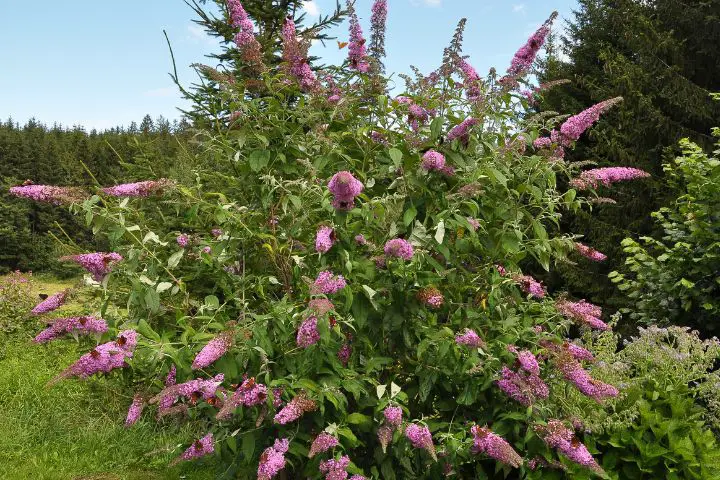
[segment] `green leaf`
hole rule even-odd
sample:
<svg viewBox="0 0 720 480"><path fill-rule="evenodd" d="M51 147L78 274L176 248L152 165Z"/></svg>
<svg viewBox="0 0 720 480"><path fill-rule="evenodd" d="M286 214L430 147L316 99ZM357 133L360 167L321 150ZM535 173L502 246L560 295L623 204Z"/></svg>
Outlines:
<svg viewBox="0 0 720 480"><path fill-rule="evenodd" d="M147 338L149 338L159 342L161 338L158 333L155 332L150 326L145 319L141 319L138 323L137 330L140 334Z"/></svg>
<svg viewBox="0 0 720 480"><path fill-rule="evenodd" d="M156 290L159 294L171 288L173 284L170 282L161 282L157 285Z"/></svg>
<svg viewBox="0 0 720 480"><path fill-rule="evenodd" d="M434 119L431 123L431 140L433 141L437 140L441 133L444 120L444 118L439 116Z"/></svg>
<svg viewBox="0 0 720 480"><path fill-rule="evenodd" d="M402 163L403 154L402 153L399 149L395 148L390 148L389 151L389 155L394 164L396 168L400 167Z"/></svg>
<svg viewBox="0 0 720 480"><path fill-rule="evenodd" d="M405 226L409 226L413 221L417 214L417 210L416 209L412 204L405 212L403 216L403 223Z"/></svg>
<svg viewBox="0 0 720 480"><path fill-rule="evenodd" d="M178 265L185 252L184 250L179 250L179 251L170 256L167 263L168 267L168 268L172 269Z"/></svg>
<svg viewBox="0 0 720 480"><path fill-rule="evenodd" d="M491 167L489 168L488 168L491 178L492 178L502 185L505 186L507 185L507 179L504 174L497 169L492 167Z"/></svg>
<svg viewBox="0 0 720 480"><path fill-rule="evenodd" d="M369 416L363 414L357 413L352 413L346 417L346 421L351 424L367 424L371 422L371 420Z"/></svg>
<svg viewBox="0 0 720 480"><path fill-rule="evenodd" d="M254 150L250 155L248 159L249 165L253 172L258 172L269 164L271 154L270 150Z"/></svg>
<svg viewBox="0 0 720 480"><path fill-rule="evenodd" d="M255 438L252 432L244 435L241 448L244 456L247 460L253 459L254 455L255 447Z"/></svg>
<svg viewBox="0 0 720 480"><path fill-rule="evenodd" d="M211 310L215 310L219 308L220 304L218 297L214 295L209 295L204 298L204 303L207 308Z"/></svg>
<svg viewBox="0 0 720 480"><path fill-rule="evenodd" d="M148 288L145 293L145 303L147 308L153 313L159 312L160 307L160 300L159 295L154 288Z"/></svg>

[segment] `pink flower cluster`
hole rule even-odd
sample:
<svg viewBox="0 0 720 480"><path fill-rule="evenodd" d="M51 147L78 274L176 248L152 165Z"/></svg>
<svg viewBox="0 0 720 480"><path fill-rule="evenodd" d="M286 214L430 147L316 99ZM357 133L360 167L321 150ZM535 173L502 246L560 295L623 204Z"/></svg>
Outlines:
<svg viewBox="0 0 720 480"><path fill-rule="evenodd" d="M415 448L424 449L436 460L437 458L431 432L426 426L420 426L416 424L409 424L405 430L405 435L410 441Z"/></svg>
<svg viewBox="0 0 720 480"><path fill-rule="evenodd" d="M583 190L591 188L596 188L600 185L609 186L617 182L650 177L650 174L640 169L627 167L605 167L585 171L581 173L579 177L572 179L569 183L574 187Z"/></svg>
<svg viewBox="0 0 720 480"><path fill-rule="evenodd" d="M579 362L569 355L559 355L556 359L556 363L564 378L573 384L583 394L595 400L599 403L608 398L616 397L620 392L613 386L592 378L588 372L582 368Z"/></svg>
<svg viewBox="0 0 720 480"><path fill-rule="evenodd" d="M319 274L311 288L311 294L334 294L346 287L347 283L342 275L335 275L330 271L324 271Z"/></svg>
<svg viewBox="0 0 720 480"><path fill-rule="evenodd" d="M580 113L569 118L561 125L559 133L556 137L560 145L565 146L569 146L571 142L579 139L581 135L599 119L600 115L622 101L622 97L616 97L599 103L585 110Z"/></svg>
<svg viewBox="0 0 720 480"><path fill-rule="evenodd" d="M106 195L118 197L147 197L155 193L160 193L165 188L172 184L168 179L161 179L159 180L155 180L116 185L115 186L103 188L102 190Z"/></svg>
<svg viewBox="0 0 720 480"><path fill-rule="evenodd" d="M549 447L557 450L573 462L591 469L598 472L602 472L601 468L594 459L587 449L585 445L578 440L574 435L573 430L565 426L563 422L559 420L549 420L547 426L536 426L535 429L540 435L543 440Z"/></svg>
<svg viewBox="0 0 720 480"><path fill-rule="evenodd" d="M50 312L55 310L64 304L69 294L69 290L67 289L57 293L50 296L36 305L30 312L35 315L39 315Z"/></svg>
<svg viewBox="0 0 720 480"><path fill-rule="evenodd" d="M104 319L92 316L83 316L79 317L75 317L59 318L55 319L51 325L36 336L33 341L36 343L45 343L57 338L67 333L79 335L97 333L102 333L106 332L108 328Z"/></svg>
<svg viewBox="0 0 720 480"><path fill-rule="evenodd" d="M262 54L261 47L254 34L254 25L239 0L227 0L228 9L230 14L231 25L236 28L239 28L239 32L235 35L234 40L240 51L243 59L249 64L262 65Z"/></svg>
<svg viewBox="0 0 720 480"><path fill-rule="evenodd" d="M158 402L167 397L182 397L190 399L192 401L196 401L201 398L205 400L215 397L218 388L224 379L224 374L219 374L214 377L209 379L195 379L182 383L168 386L155 396L150 399L149 403L153 404Z"/></svg>
<svg viewBox="0 0 720 480"><path fill-rule="evenodd" d="M182 461L193 460L214 453L213 433L208 433L207 435L196 441L177 458L173 463L177 463Z"/></svg>
<svg viewBox="0 0 720 480"><path fill-rule="evenodd" d="M445 165L445 159L444 155L434 150L429 150L422 156L422 160L421 167L425 170L429 171L434 170L441 170Z"/></svg>
<svg viewBox="0 0 720 480"><path fill-rule="evenodd" d="M351 210L354 206L354 201L356 197L360 195L364 187L362 183L358 180L348 171L341 171L332 176L328 184L328 189L334 195L333 204L334 208L341 210Z"/></svg>
<svg viewBox="0 0 720 480"><path fill-rule="evenodd" d="M321 226L318 230L316 236L315 247L317 252L321 253L325 253L329 251L332 247L334 243L335 237L334 231L331 227L325 226Z"/></svg>
<svg viewBox="0 0 720 480"><path fill-rule="evenodd" d="M442 293L437 288L433 287L425 287L420 290L418 294L418 299L426 305L431 308L436 309L441 307L444 303L444 297Z"/></svg>
<svg viewBox="0 0 720 480"><path fill-rule="evenodd" d="M128 410L125 425L127 427L135 424L141 415L145 405L145 401L141 395L136 394Z"/></svg>
<svg viewBox="0 0 720 480"><path fill-rule="evenodd" d="M275 423L282 425L292 422L300 418L305 413L309 411L314 411L317 407L317 403L303 395L299 395L295 397L275 415L274 420Z"/></svg>
<svg viewBox="0 0 720 480"><path fill-rule="evenodd" d="M576 344L572 343L568 343L567 348L569 352L576 360L583 361L594 362L595 358L593 354L588 350Z"/></svg>
<svg viewBox="0 0 720 480"><path fill-rule="evenodd" d="M95 253L83 254L61 257L60 260L76 262L90 273L95 281L102 281L105 276L111 272L113 264L114 264L124 259L120 254L114 252L110 253L96 252Z"/></svg>
<svg viewBox="0 0 720 480"><path fill-rule="evenodd" d="M311 458L316 455L327 451L334 447L339 445L338 439L334 436L324 432L319 434L312 443L308 456Z"/></svg>
<svg viewBox="0 0 720 480"><path fill-rule="evenodd" d="M530 69L539 51L543 45L550 31L551 24L557 16L557 12L554 12L551 16L528 40L515 54L512 60L505 79L500 81L504 83L509 82L515 83L516 79L525 75Z"/></svg>
<svg viewBox="0 0 720 480"><path fill-rule="evenodd" d="M446 139L449 142L454 140L459 139L463 145L466 145L469 139L469 132L472 127L479 123L479 120L472 117L468 117L459 124L452 128L447 134Z"/></svg>
<svg viewBox="0 0 720 480"><path fill-rule="evenodd" d="M340 348L337 353L337 357L340 362L346 367L349 361L352 354L352 347L349 342L345 342Z"/></svg>
<svg viewBox="0 0 720 480"><path fill-rule="evenodd" d="M311 316L303 321L298 330L296 341L299 348L307 348L315 344L319 341L320 337L317 327L317 316Z"/></svg>
<svg viewBox="0 0 720 480"><path fill-rule="evenodd" d="M549 389L539 375L540 371L536 357L530 352L526 350L516 352L518 357L519 369L514 371L505 366L501 370L501 378L497 382L498 387L510 397L525 406L530 406L539 399L546 399L549 395Z"/></svg>
<svg viewBox="0 0 720 480"><path fill-rule="evenodd" d="M173 395L168 395L161 398L158 403L159 416L161 416L170 409L177 399L177 396ZM175 365L172 365L169 371L165 381L165 387L175 386L176 382L176 369Z"/></svg>
<svg viewBox="0 0 720 480"><path fill-rule="evenodd" d="M513 278L518 284L523 291L527 294L535 298L543 298L546 293L543 285L531 276L529 275L514 275Z"/></svg>
<svg viewBox="0 0 720 480"><path fill-rule="evenodd" d="M550 148L552 145L552 139L548 137L539 137L533 142L533 146L538 149Z"/></svg>
<svg viewBox="0 0 720 480"><path fill-rule="evenodd" d="M9 193L16 196L31 199L37 201L50 203L58 205L63 204L80 202L88 196L82 189L74 187L64 187L45 185L35 185L34 184L11 187Z"/></svg>
<svg viewBox="0 0 720 480"><path fill-rule="evenodd" d="M403 412L401 407L389 406L384 409L383 414L387 423L395 428L399 428L402 424L402 420Z"/></svg>
<svg viewBox="0 0 720 480"><path fill-rule="evenodd" d="M186 234L181 234L177 236L176 241L179 246L183 248L186 248L188 244L189 240L189 236Z"/></svg>
<svg viewBox="0 0 720 480"><path fill-rule="evenodd" d="M281 439L276 439L273 446L266 448L260 458L260 462L258 466L257 475L257 480L270 480L276 476L285 466L285 454L288 450L289 446L289 441L285 438Z"/></svg>
<svg viewBox="0 0 720 480"><path fill-rule="evenodd" d="M369 64L366 59L366 43L356 12L352 8L350 15L349 23L350 35L348 49L348 56L350 67L362 73L367 73L369 69Z"/></svg>
<svg viewBox="0 0 720 480"><path fill-rule="evenodd" d="M462 334L456 334L455 339L456 344L460 345L464 345L473 348L480 348L485 346L485 343L479 335L472 329L466 328Z"/></svg>
<svg viewBox="0 0 720 480"><path fill-rule="evenodd" d="M594 261L599 262L603 261L607 259L606 255L590 247L576 241L575 246L575 250L581 255L589 259Z"/></svg>
<svg viewBox="0 0 720 480"><path fill-rule="evenodd" d="M283 47L283 58L288 74L293 77L299 82L301 89L307 91L316 89L318 85L318 81L307 60L307 50L308 46L303 42L298 41L295 24L292 18L287 17L282 29Z"/></svg>
<svg viewBox="0 0 720 480"><path fill-rule="evenodd" d="M576 322L590 327L596 329L605 331L611 329L608 325L600 319L602 312L601 307L592 304L583 300L577 302L573 302L566 300L558 300L555 305L557 310L564 316Z"/></svg>
<svg viewBox="0 0 720 480"><path fill-rule="evenodd" d="M371 8L371 54L378 60L385 55L384 45L386 24L388 9L387 0L375 0Z"/></svg>
<svg viewBox="0 0 720 480"><path fill-rule="evenodd" d="M254 376L245 380L225 403L216 415L216 419L226 419L230 417L235 409L239 406L251 407L263 404L267 398L267 386L256 382Z"/></svg>
<svg viewBox="0 0 720 480"><path fill-rule="evenodd" d="M461 73L464 79L464 86L467 96L470 100L474 100L480 97L481 93L480 86L480 78L476 70L465 60L461 60L459 65Z"/></svg>
<svg viewBox="0 0 720 480"><path fill-rule="evenodd" d="M345 455L337 459L331 459L320 462L319 469L320 472L325 474L325 480L344 480L348 478L348 474L346 470L350 463L350 458Z"/></svg>
<svg viewBox="0 0 720 480"><path fill-rule="evenodd" d="M412 244L406 240L399 238L395 238L397 239L392 239L387 242L384 247L384 251L387 256L392 257L400 258L406 260L411 260L414 254L414 250Z"/></svg>
<svg viewBox="0 0 720 480"><path fill-rule="evenodd" d="M58 376L56 379L72 377L86 378L100 372L107 373L117 368L122 368L126 366L126 359L133 357L133 351L137 343L137 333L133 330L120 331L116 341L112 341L99 345L88 353L83 355Z"/></svg>
<svg viewBox="0 0 720 480"><path fill-rule="evenodd" d="M514 450L510 444L501 437L493 432L488 428L480 427L476 425L471 428L471 432L474 438L474 443L472 449L473 453L484 453L490 457L512 467L517 468L523 463L522 457Z"/></svg>
<svg viewBox="0 0 720 480"><path fill-rule="evenodd" d="M230 331L226 331L221 333L207 343L196 356L191 366L192 370L206 368L220 358L232 347L234 332Z"/></svg>

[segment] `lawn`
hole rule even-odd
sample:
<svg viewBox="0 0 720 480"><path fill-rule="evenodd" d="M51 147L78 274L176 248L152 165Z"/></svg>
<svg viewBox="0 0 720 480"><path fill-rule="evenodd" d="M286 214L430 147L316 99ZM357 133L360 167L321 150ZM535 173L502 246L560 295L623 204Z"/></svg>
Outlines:
<svg viewBox="0 0 720 480"><path fill-rule="evenodd" d="M205 479L213 478L214 468L212 460L169 467L169 463L195 438L204 433L195 431L186 425L170 423L157 424L152 417L153 412L149 410L136 425L126 430L123 423L133 393L123 389L118 381L111 378L93 378L83 381L72 379L62 381L51 387L46 386L50 379L84 353L72 338L45 345L35 345L30 341L40 323L33 321L26 325L27 330L0 337L0 478L10 480L40 479L55 480L101 480ZM35 279L37 292L52 293L66 287L68 283Z"/></svg>

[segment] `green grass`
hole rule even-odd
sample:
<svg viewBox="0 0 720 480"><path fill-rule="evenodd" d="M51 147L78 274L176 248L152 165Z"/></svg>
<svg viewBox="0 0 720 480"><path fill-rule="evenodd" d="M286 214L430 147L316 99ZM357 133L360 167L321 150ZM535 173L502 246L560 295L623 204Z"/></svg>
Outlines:
<svg viewBox="0 0 720 480"><path fill-rule="evenodd" d="M156 423L153 409L148 410L137 424L129 428L124 428L124 420L133 392L123 388L119 379L95 377L86 380L66 379L48 388L47 383L88 349L70 338L53 342L48 345L35 345L31 341L41 323L34 319L23 325L28 330L0 337L0 480L153 480L176 479L201 480L213 478L215 469L212 459L170 467L169 463L183 451L186 446L206 432L194 431L192 426L172 422ZM40 281L36 278L38 292L55 293L73 282Z"/></svg>

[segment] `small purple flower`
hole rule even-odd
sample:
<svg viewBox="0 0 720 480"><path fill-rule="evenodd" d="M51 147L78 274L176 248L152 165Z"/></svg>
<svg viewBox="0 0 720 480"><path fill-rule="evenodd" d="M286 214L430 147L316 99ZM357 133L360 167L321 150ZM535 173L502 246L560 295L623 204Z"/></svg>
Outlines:
<svg viewBox="0 0 720 480"><path fill-rule="evenodd" d="M575 246L576 251L581 255L589 259L594 261L599 262L603 261L607 259L606 255L590 247L576 241Z"/></svg>
<svg viewBox="0 0 720 480"><path fill-rule="evenodd" d="M341 347L337 352L337 356L341 363L346 367L350 359L352 352L352 347L350 343L346 342Z"/></svg>
<svg viewBox="0 0 720 480"><path fill-rule="evenodd" d="M329 271L324 271L319 274L311 288L311 294L334 294L346 287L346 282L342 275L335 275Z"/></svg>
<svg viewBox="0 0 720 480"><path fill-rule="evenodd" d="M531 276L527 275L514 275L513 278L518 284L523 291L527 294L535 298L543 298L546 293L543 285Z"/></svg>
<svg viewBox="0 0 720 480"><path fill-rule="evenodd" d="M275 415L274 420L275 423L282 425L292 422L300 418L305 413L309 411L313 411L317 408L317 404L313 400L309 399L303 395L299 395L295 397Z"/></svg>
<svg viewBox="0 0 720 480"><path fill-rule="evenodd" d="M137 333L133 330L126 330L119 333L117 340L105 343L97 346L90 352L81 356L78 360L61 373L54 381L64 378L73 377L86 378L100 372L107 373L117 368L122 368L126 366L126 359L133 357L133 351L137 343Z"/></svg>
<svg viewBox="0 0 720 480"><path fill-rule="evenodd" d="M175 460L172 462L175 464L182 461L193 460L214 453L213 433L209 433L201 439L195 441L188 449Z"/></svg>
<svg viewBox="0 0 720 480"><path fill-rule="evenodd" d="M510 444L501 437L492 432L490 429L477 426L470 428L474 438L474 444L472 448L473 453L484 453L490 457L515 468L520 467L523 462L522 457L514 450Z"/></svg>
<svg viewBox="0 0 720 480"><path fill-rule="evenodd" d="M221 235L222 237L223 232L220 228L213 228L211 231L212 236L216 238L219 238Z"/></svg>
<svg viewBox="0 0 720 480"><path fill-rule="evenodd" d="M321 226L318 230L316 236L315 247L317 252L321 253L325 253L329 251L332 247L334 243L335 239L335 235L334 231L331 227L325 226Z"/></svg>
<svg viewBox="0 0 720 480"><path fill-rule="evenodd" d="M266 448L260 458L260 462L258 466L257 476L257 480L270 480L276 476L285 466L286 461L284 455L287 451L289 447L289 441L286 439L276 439L273 446Z"/></svg>
<svg viewBox="0 0 720 480"><path fill-rule="evenodd" d="M57 293L50 296L38 304L32 309L31 313L34 315L38 315L50 312L55 310L64 304L69 294L69 289L65 290Z"/></svg>
<svg viewBox="0 0 720 480"><path fill-rule="evenodd" d="M422 168L428 171L435 170L441 170L445 165L445 157L440 153L434 150L429 150L423 155L421 164Z"/></svg>
<svg viewBox="0 0 720 480"><path fill-rule="evenodd" d="M566 456L572 461L600 473L604 471L599 466L587 449L585 445L576 438L573 431L565 426L562 421L556 420L549 420L546 426L538 425L534 428L548 446L555 449Z"/></svg>
<svg viewBox="0 0 720 480"><path fill-rule="evenodd" d="M579 302L573 302L566 300L558 300L555 305L557 310L564 316L576 322L589 326L589 327L605 331L611 328L599 318L602 314L601 308L583 300Z"/></svg>
<svg viewBox="0 0 720 480"><path fill-rule="evenodd" d="M168 386L149 400L150 404L158 403L166 397L181 397L196 401L201 398L205 400L215 397L219 386L224 381L224 374L219 374L214 377L209 379L195 379L187 381L183 383Z"/></svg>
<svg viewBox="0 0 720 480"><path fill-rule="evenodd" d="M424 449L431 455L433 459L437 459L431 433L427 427L414 424L409 424L405 430L405 435L410 441L415 448Z"/></svg>
<svg viewBox="0 0 720 480"><path fill-rule="evenodd" d="M364 246L368 244L368 242L364 235L360 234L355 236L355 240L357 244Z"/></svg>
<svg viewBox="0 0 720 480"><path fill-rule="evenodd" d="M576 115L569 118L561 125L558 138L558 142L563 146L569 146L571 142L579 139L583 132L589 128L599 119L601 114L605 112L622 101L622 97L617 97L599 103L587 109Z"/></svg>
<svg viewBox="0 0 720 480"><path fill-rule="evenodd" d="M485 346L485 343L473 329L466 328L464 332L455 336L455 340L456 344L460 345L464 345L473 348L481 348Z"/></svg>
<svg viewBox="0 0 720 480"><path fill-rule="evenodd" d="M44 185L31 185L26 185L11 187L9 193L15 196L31 199L36 201L49 203L57 205L82 202L87 196L82 189L74 187L64 187Z"/></svg>
<svg viewBox="0 0 720 480"><path fill-rule="evenodd" d="M221 333L207 343L197 355L194 360L191 367L193 370L198 369L206 368L224 355L229 350L232 345L233 335L233 331L228 331Z"/></svg>
<svg viewBox="0 0 720 480"><path fill-rule="evenodd" d="M317 343L320 339L320 335L317 329L317 317L312 316L303 321L298 330L297 339L296 339L298 347L303 348L307 348Z"/></svg>
<svg viewBox="0 0 720 480"><path fill-rule="evenodd" d="M181 234L177 236L176 240L178 245L183 248L187 247L189 240L189 236L186 234Z"/></svg>
<svg viewBox="0 0 720 480"><path fill-rule="evenodd" d="M166 179L161 179L156 181L146 181L124 184L103 188L102 191L109 196L122 197L147 197L155 193L160 193L165 188L173 183Z"/></svg>
<svg viewBox="0 0 720 480"><path fill-rule="evenodd" d="M322 453L327 451L334 447L339 445L338 439L334 436L327 433L323 432L316 437L312 444L309 452L307 456L311 458L320 453Z"/></svg>
<svg viewBox="0 0 720 480"><path fill-rule="evenodd" d="M112 252L113 253L95 252L96 253L83 254L61 257L60 261L74 261L87 270L95 281L102 281L106 275L110 273L114 264L123 260L123 258L120 254Z"/></svg>
<svg viewBox="0 0 720 480"><path fill-rule="evenodd" d="M591 188L596 188L600 185L609 186L617 182L650 177L650 174L640 169L625 167L606 167L602 168L593 169L582 172L579 177L571 180L570 183L573 187L583 190Z"/></svg>
<svg viewBox="0 0 720 480"><path fill-rule="evenodd" d="M302 42L298 41L295 23L289 16L285 21L282 30L283 52L282 56L285 70L289 75L297 80L302 90L307 91L311 91L318 88L319 83L308 62L307 55L308 46L307 42Z"/></svg>
<svg viewBox="0 0 720 480"><path fill-rule="evenodd" d="M362 183L358 180L348 171L341 171L332 176L328 184L328 189L334 195L333 204L334 208L341 210L351 210L354 206L354 200L362 191L364 187Z"/></svg>
<svg viewBox="0 0 720 480"><path fill-rule="evenodd" d="M348 476L346 470L350 463L349 457L345 455L336 460L337 459L331 459L320 462L319 469L320 472L325 474L325 480L345 480Z"/></svg>
<svg viewBox="0 0 720 480"><path fill-rule="evenodd" d="M402 423L403 412L401 407L389 406L385 408L383 413L386 421L388 424L398 429Z"/></svg>
<svg viewBox="0 0 720 480"><path fill-rule="evenodd" d="M210 246L206 246L202 248L202 252L205 254L210 255L212 252L212 250Z"/></svg>
<svg viewBox="0 0 720 480"><path fill-rule="evenodd" d="M396 238L390 240L385 244L384 251L387 256L399 258L406 260L411 260L414 254L414 250L412 244L406 240L400 238Z"/></svg>
<svg viewBox="0 0 720 480"><path fill-rule="evenodd" d="M92 316L84 316L80 317L56 318L50 326L37 335L33 341L36 343L45 343L57 338L67 333L79 335L84 335L96 333L102 333L106 332L108 328L104 319Z"/></svg>
<svg viewBox="0 0 720 480"><path fill-rule="evenodd" d="M467 97L471 100L475 100L479 98L481 94L480 85L480 78L476 70L465 60L461 60L459 65L461 73L464 79L464 83L463 85L466 91Z"/></svg>
<svg viewBox="0 0 720 480"><path fill-rule="evenodd" d="M135 424L140 417L143 410L145 404L144 400L141 395L135 395L131 404L128 411L125 423L126 428L127 427Z"/></svg>
<svg viewBox="0 0 720 480"><path fill-rule="evenodd" d="M471 226L473 230L473 231L477 231L477 230L481 225L480 221L475 218L470 217L466 217L466 219Z"/></svg>
<svg viewBox="0 0 720 480"><path fill-rule="evenodd" d="M543 45L551 29L551 24L557 16L557 12L553 12L551 16L528 40L515 54L511 62L511 65L507 72L507 76L500 80L502 84L514 84L518 79L526 74L530 69L540 49Z"/></svg>
<svg viewBox="0 0 720 480"><path fill-rule="evenodd" d="M474 126L480 122L472 117L468 117L459 124L452 128L448 133L446 139L449 142L453 140L458 139L465 145L469 139L469 130Z"/></svg>
<svg viewBox="0 0 720 480"><path fill-rule="evenodd" d="M352 6L349 2L350 10L350 18L349 22L350 34L348 49L348 56L350 67L362 73L366 73L369 69L369 65L366 59L366 42L357 16Z"/></svg>
<svg viewBox="0 0 720 480"><path fill-rule="evenodd" d="M256 382L254 377L252 377L243 381L243 382L232 395L223 405L217 414L215 419L224 420L230 417L236 408L240 406L250 407L264 404L267 397L267 386Z"/></svg>
<svg viewBox="0 0 720 480"><path fill-rule="evenodd" d="M533 146L537 149L550 148L553 142L552 142L551 138L545 137L539 137L533 142Z"/></svg>

